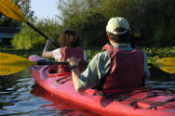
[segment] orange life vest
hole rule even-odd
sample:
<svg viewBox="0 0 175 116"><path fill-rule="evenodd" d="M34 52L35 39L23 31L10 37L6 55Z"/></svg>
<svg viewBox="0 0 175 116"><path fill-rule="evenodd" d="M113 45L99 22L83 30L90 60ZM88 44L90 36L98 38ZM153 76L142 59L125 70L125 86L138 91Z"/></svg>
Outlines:
<svg viewBox="0 0 175 116"><path fill-rule="evenodd" d="M144 75L144 59L143 52L140 50L136 49L130 50L132 51L121 50L118 48L116 48L108 44L106 44L102 49L103 51L106 50L109 52L111 60L110 69L110 70L108 74L105 78L104 84L103 87L104 90L111 89L125 89L141 87Z"/></svg>

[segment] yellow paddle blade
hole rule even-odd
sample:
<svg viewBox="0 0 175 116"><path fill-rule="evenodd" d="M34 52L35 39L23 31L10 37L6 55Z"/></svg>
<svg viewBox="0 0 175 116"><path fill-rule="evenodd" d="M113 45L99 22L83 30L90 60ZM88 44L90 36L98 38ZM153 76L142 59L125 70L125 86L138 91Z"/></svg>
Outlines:
<svg viewBox="0 0 175 116"><path fill-rule="evenodd" d="M29 61L25 60L25 61L14 62L10 63L0 63L0 75L8 75L17 73L24 70L29 67L33 65L36 65L36 62Z"/></svg>
<svg viewBox="0 0 175 116"><path fill-rule="evenodd" d="M175 73L175 57L165 57L167 58L162 58L157 60L156 62L158 65L158 66L161 70L172 74Z"/></svg>
<svg viewBox="0 0 175 116"><path fill-rule="evenodd" d="M17 73L33 65L37 65L37 62L33 62L28 60L28 59L18 56L9 54L3 53L0 52L0 75L8 75L12 74Z"/></svg>
<svg viewBox="0 0 175 116"><path fill-rule="evenodd" d="M25 60L29 60L23 57L18 56L10 54L0 52L0 63L10 63L19 61L23 60L21 61Z"/></svg>
<svg viewBox="0 0 175 116"><path fill-rule="evenodd" d="M165 57L167 58L162 58L157 60L157 62L165 65L170 65L175 66L175 57Z"/></svg>
<svg viewBox="0 0 175 116"><path fill-rule="evenodd" d="M27 21L24 17L23 13L21 11L15 3L11 0L1 0L0 3L0 12L1 12L5 15L16 20L22 21L26 23Z"/></svg>

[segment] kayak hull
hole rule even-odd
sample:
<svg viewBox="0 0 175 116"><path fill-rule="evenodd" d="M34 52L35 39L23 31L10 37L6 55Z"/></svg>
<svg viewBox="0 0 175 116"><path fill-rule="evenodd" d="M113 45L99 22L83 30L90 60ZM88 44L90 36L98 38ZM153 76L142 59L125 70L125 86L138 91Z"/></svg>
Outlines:
<svg viewBox="0 0 175 116"><path fill-rule="evenodd" d="M175 103L174 99L175 97L174 95L170 93L166 93L162 91L156 90L151 90L144 88L135 89L131 90L114 90L106 92L93 90L94 89L89 89L85 91L78 93L75 91L74 86L72 80L71 73L67 73L53 74L49 73L52 72L56 67L57 66L52 66L46 65L44 66L33 66L31 67L31 71L32 75L37 83L47 91L62 99L78 106L82 108L87 109L95 113L106 116L160 116L175 116ZM29 60L33 61L37 61L41 59L44 60L40 57L35 55L29 57Z"/></svg>

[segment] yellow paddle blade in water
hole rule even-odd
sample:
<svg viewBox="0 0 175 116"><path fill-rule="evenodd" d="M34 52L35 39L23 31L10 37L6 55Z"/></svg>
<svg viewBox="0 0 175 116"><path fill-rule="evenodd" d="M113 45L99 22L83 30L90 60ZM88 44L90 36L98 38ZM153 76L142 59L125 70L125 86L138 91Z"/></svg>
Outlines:
<svg viewBox="0 0 175 116"><path fill-rule="evenodd" d="M15 3L11 0L0 0L0 12L1 12L5 15L9 17L17 20L22 21L26 23L27 23L27 20L25 19L23 14Z"/></svg>
<svg viewBox="0 0 175 116"><path fill-rule="evenodd" d="M37 63L38 62L33 62L28 60L28 59L18 56L9 54L3 53L0 52L0 75L8 75L17 73L24 70L29 67L33 65L36 65Z"/></svg>
<svg viewBox="0 0 175 116"><path fill-rule="evenodd" d="M157 65L158 63L158 66L162 71L167 72L172 74L175 73L175 57L165 57L167 58L162 58L157 60L156 63Z"/></svg>

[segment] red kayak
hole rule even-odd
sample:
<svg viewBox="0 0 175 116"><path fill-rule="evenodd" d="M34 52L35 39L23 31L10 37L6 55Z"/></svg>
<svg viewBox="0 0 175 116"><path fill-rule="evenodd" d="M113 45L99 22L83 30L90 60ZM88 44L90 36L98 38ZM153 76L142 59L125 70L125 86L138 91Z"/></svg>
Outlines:
<svg viewBox="0 0 175 116"><path fill-rule="evenodd" d="M66 101L93 112L101 115L108 116L175 116L175 95L173 94L158 90L152 90L144 88L140 88L131 90L120 90L102 91L98 91L93 89L89 89L85 91L78 93L75 91L74 86L72 80L71 73L51 74L56 68L56 66L52 66L47 65L43 66L35 66L31 67L31 71L32 75L35 79L36 83L37 83L42 87L49 92L62 99ZM42 57L39 57L35 55L29 57L29 60L34 61L38 61Z"/></svg>

